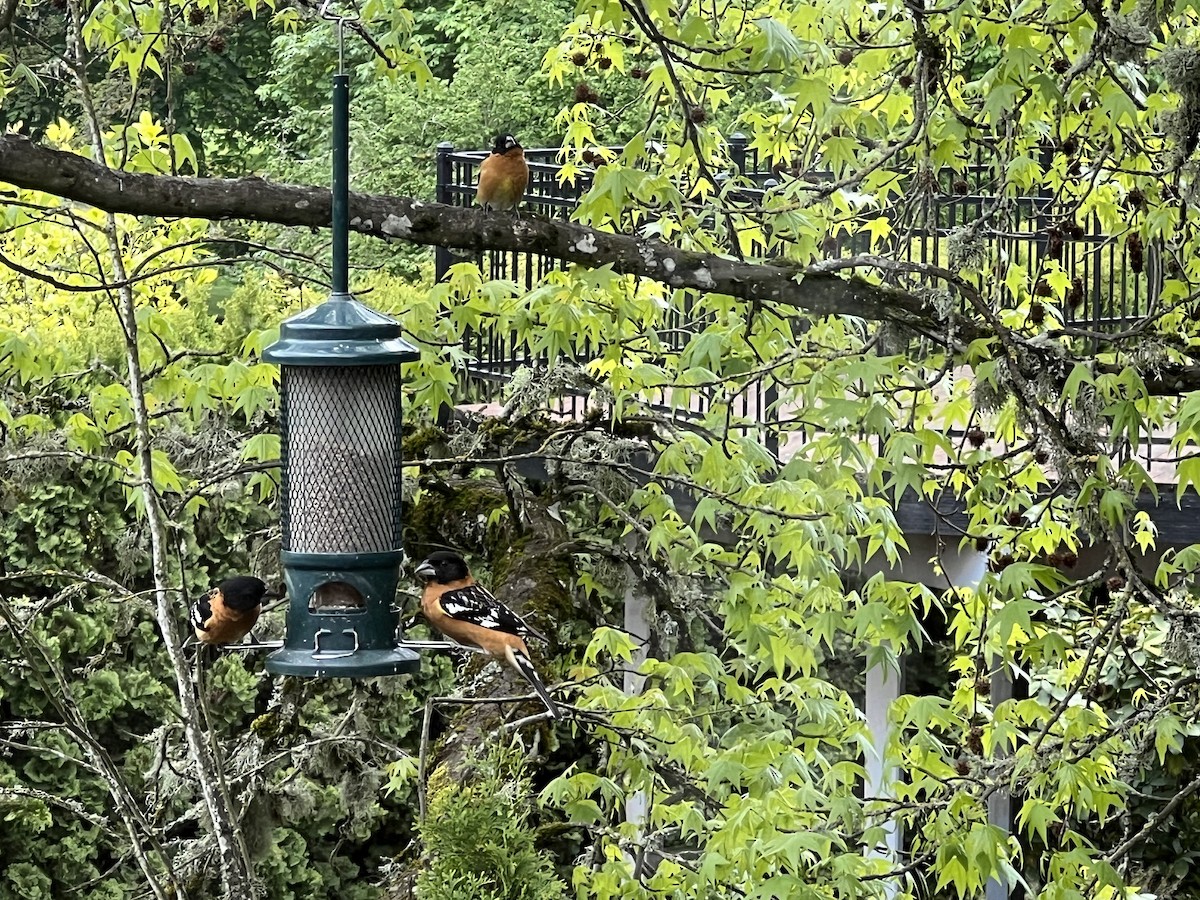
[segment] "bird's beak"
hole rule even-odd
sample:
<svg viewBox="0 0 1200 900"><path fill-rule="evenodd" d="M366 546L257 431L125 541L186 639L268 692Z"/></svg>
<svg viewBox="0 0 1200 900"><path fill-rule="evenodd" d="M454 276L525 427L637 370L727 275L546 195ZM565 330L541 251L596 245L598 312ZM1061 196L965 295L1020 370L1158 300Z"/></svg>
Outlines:
<svg viewBox="0 0 1200 900"><path fill-rule="evenodd" d="M415 570L415 575L424 579L432 579L435 575L435 571L433 566L428 560L424 560Z"/></svg>

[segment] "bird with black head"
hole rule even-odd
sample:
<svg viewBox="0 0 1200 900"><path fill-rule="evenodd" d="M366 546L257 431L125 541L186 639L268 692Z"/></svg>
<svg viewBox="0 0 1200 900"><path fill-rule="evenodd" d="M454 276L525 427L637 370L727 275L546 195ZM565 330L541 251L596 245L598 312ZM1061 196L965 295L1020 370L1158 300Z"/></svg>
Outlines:
<svg viewBox="0 0 1200 900"><path fill-rule="evenodd" d="M491 154L481 162L476 196L477 202L486 209L501 211L515 211L522 200L529 181L529 170L522 146L512 134L497 135Z"/></svg>
<svg viewBox="0 0 1200 900"><path fill-rule="evenodd" d="M252 631L261 613L263 600L282 598L283 590L271 590L266 583L256 577L238 575L224 580L192 604L189 617L198 640L207 645L219 645L239 642Z"/></svg>
<svg viewBox="0 0 1200 900"><path fill-rule="evenodd" d="M546 638L519 615L500 602L487 588L476 582L464 558L454 551L439 551L429 555L414 571L425 583L421 597L422 612L433 627L455 642L478 650L497 660L505 662L520 674L533 688L552 718L559 718L561 714L532 662L525 639L531 637L547 643Z"/></svg>

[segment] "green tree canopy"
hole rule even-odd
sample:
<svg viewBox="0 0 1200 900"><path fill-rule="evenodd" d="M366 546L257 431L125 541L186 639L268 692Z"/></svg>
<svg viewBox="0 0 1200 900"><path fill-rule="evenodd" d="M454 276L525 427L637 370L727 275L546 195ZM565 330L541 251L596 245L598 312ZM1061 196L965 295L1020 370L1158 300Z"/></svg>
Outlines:
<svg viewBox="0 0 1200 900"><path fill-rule="evenodd" d="M973 0L951 3L581 1L572 16L553 4L446 4L420 10L375 0L346 35L365 110L356 174L373 193L352 197L353 228L373 241L372 263L402 245L541 254L565 264L528 286L459 262L440 285L415 289L382 271L355 276L365 300L396 315L424 353L407 374L411 514L433 534L472 544L504 586L552 581L573 599L529 597L534 612L564 620L558 675L571 680L580 720L537 785L545 817L575 837L557 856L580 897L980 896L988 879L1023 880L1031 897L1103 898L1196 889L1185 858L1195 843L1195 548L1164 511L1198 488L1195 159L1200 133L1200 57L1194 4ZM194 890L218 871L238 896L257 878L307 897L343 877L308 825L247 841L236 811L290 794L249 776L223 788L214 773L234 745L235 722L206 729L179 645L177 593L222 558L230 528L263 526L248 510L237 525L213 516L223 490L273 498L275 371L257 360L280 316L321 297L321 270L302 231L329 222L328 191L245 173L321 182L321 86L336 57L312 5L7 1L0 22L9 37L0 164L5 196L3 341L5 492L30 523L16 604L1 608L16 655L39 672L54 710L7 705L5 717L54 722L54 736L0 770L0 790L30 831L48 828L50 803L80 803L79 829L115 808L126 826L105 836L159 895ZM13 463L67 458L119 493L145 541L136 572L112 571L110 546L68 553L70 568L149 591L167 653L157 660L183 726L168 744L198 772L187 839L146 813L142 795L120 786L152 764L110 757L83 693L62 676L55 636L21 626L42 602L66 603L48 584L60 554L34 512L60 503ZM480 143L506 121L561 140L560 178L592 180L570 222L484 213L430 202L431 145L444 137ZM899 774L888 796L862 796L870 737L836 664L859 653L873 662L919 648L926 619L945 622L949 662L940 694L906 695L892 705L885 763ZM500 420L450 432L432 425L439 406L467 401L463 336L485 330L546 365L513 378ZM250 81L236 116L200 112L198 38ZM911 575L917 542L898 516L911 499L934 506L929 579ZM394 763L392 789L411 790L414 722L367 742ZM658 612L645 645L616 627L625 590L653 596ZM33 763L86 759L92 788L80 799L70 778L37 795ZM50 893L53 877L26 845L6 872L16 894ZM352 818L356 799L344 790L299 810L309 825ZM293 709L224 660L231 694ZM1027 678L1028 697L993 698L988 674L999 665ZM1012 791L1019 810L1011 837L988 820L988 800ZM986 552L990 565L978 581L949 582L955 558ZM893 822L909 835L903 859L873 852ZM564 392L587 398L582 416L549 415ZM627 668L645 678L640 695L624 692ZM486 503L460 483L465 476L488 486ZM360 753L355 764L378 774L383 759ZM644 822L626 821L629 800L645 804ZM101 675L131 666L129 659L98 662ZM519 845L527 870L556 883ZM544 476L529 484L517 466L533 463ZM528 543L531 521L556 540ZM110 507L89 527L113 530Z"/></svg>

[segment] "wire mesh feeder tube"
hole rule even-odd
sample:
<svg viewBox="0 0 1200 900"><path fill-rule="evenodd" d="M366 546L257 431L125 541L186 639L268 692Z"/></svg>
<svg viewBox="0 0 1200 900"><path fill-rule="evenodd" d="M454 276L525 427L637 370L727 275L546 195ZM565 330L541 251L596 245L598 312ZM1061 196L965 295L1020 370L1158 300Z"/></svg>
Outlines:
<svg viewBox="0 0 1200 900"><path fill-rule="evenodd" d="M286 472L283 530L284 550L304 553L379 553L399 548L400 450L400 365L343 367L284 367L282 382L287 467Z"/></svg>

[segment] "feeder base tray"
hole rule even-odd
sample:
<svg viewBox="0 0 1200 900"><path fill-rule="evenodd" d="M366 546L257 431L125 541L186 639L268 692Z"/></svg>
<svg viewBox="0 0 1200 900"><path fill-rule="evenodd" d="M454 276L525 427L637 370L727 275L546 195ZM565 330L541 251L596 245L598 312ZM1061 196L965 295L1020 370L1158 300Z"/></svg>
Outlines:
<svg viewBox="0 0 1200 900"><path fill-rule="evenodd" d="M285 649L278 650L267 657L265 664L267 671L274 674L324 678L349 677L369 677L411 673L419 670L420 658L416 652L402 648L390 649L362 649L352 652L335 652L327 654L314 654L311 649Z"/></svg>

